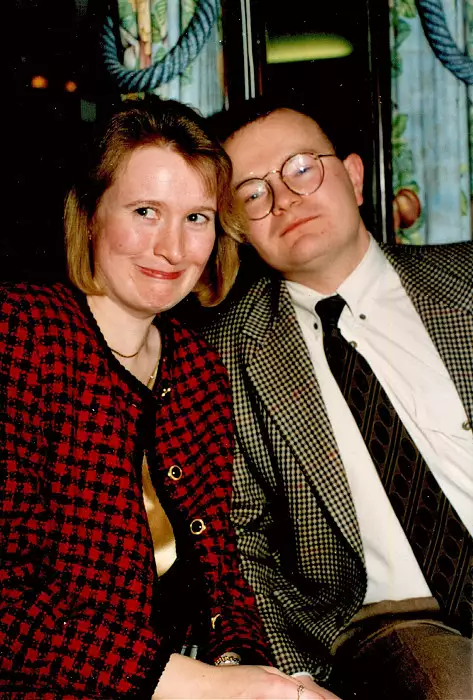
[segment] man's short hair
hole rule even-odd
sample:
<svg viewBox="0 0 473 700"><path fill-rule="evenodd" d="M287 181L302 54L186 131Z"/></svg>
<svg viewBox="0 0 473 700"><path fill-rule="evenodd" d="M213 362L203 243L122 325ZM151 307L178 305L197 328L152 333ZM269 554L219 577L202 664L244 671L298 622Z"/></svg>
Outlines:
<svg viewBox="0 0 473 700"><path fill-rule="evenodd" d="M288 96L273 98L259 97L251 99L232 102L230 109L224 109L208 118L210 126L213 132L220 141L224 142L236 132L248 125L265 117L278 110L287 109L298 112L314 120L333 146L339 158L343 159L351 153L359 151L354 127L346 113L341 115L339 109L335 112L331 107L329 101L322 99L314 106L314 102L306 103Z"/></svg>

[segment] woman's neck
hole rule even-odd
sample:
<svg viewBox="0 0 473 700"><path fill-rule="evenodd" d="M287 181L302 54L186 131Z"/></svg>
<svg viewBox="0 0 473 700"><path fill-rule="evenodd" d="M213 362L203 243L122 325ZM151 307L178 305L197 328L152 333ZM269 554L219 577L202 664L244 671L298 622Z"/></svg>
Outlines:
<svg viewBox="0 0 473 700"><path fill-rule="evenodd" d="M158 330L153 324L154 316L141 317L126 310L106 296L88 296L87 299L89 307L109 348L120 363L137 378L145 384L147 384L160 356L161 345L160 336Z"/></svg>

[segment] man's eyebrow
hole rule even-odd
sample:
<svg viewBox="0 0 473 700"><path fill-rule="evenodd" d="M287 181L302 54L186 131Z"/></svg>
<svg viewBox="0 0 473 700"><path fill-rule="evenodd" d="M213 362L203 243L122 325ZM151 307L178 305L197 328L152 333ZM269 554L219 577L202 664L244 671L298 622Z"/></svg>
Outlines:
<svg viewBox="0 0 473 700"><path fill-rule="evenodd" d="M284 157L281 161L280 167L271 169L263 175L258 175L252 174L248 175L242 179L238 182L234 184L234 187L237 188L243 183L249 180L257 179L258 180L264 180L268 175L272 173L281 172L281 170L287 161L296 156L301 154L310 153L318 155L318 150L311 148L302 148L290 153ZM336 155L335 153L332 155Z"/></svg>
<svg viewBox="0 0 473 700"><path fill-rule="evenodd" d="M262 178L255 175L251 175L244 178L238 182L234 184L234 187L237 188L242 184L247 181L254 179L262 179Z"/></svg>

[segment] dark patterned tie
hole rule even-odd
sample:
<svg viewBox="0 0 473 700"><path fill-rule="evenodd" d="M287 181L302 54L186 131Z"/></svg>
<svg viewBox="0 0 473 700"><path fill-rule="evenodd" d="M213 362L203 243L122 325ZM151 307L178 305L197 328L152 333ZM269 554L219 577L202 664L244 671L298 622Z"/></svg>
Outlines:
<svg viewBox="0 0 473 700"><path fill-rule="evenodd" d="M356 421L395 512L404 530L429 587L452 624L469 637L472 631L473 554L472 537L449 502L398 416L388 397L368 363L340 333L337 326L345 301L338 295L321 300L314 307L322 322L325 354L331 370Z"/></svg>

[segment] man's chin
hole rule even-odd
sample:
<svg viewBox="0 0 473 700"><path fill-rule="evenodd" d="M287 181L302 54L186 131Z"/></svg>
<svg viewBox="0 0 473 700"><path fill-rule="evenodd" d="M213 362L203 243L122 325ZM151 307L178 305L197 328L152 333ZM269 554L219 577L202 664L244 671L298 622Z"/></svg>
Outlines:
<svg viewBox="0 0 473 700"><path fill-rule="evenodd" d="M311 231L300 235L291 242L290 250L287 251L294 263L303 265L311 262L311 260L316 259L327 252L329 248L329 239L324 232L315 232Z"/></svg>

